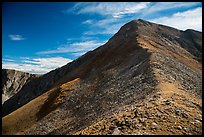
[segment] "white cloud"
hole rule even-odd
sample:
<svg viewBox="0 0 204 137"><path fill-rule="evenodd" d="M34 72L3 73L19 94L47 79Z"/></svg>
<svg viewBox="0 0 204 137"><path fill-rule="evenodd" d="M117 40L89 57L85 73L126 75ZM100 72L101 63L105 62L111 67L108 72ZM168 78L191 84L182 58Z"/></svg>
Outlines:
<svg viewBox="0 0 204 137"><path fill-rule="evenodd" d="M85 21L81 23L83 24L91 24L95 21L88 19L90 20L85 20Z"/></svg>
<svg viewBox="0 0 204 137"><path fill-rule="evenodd" d="M17 41L18 41L26 39L22 37L24 36L18 35L9 35L10 40Z"/></svg>
<svg viewBox="0 0 204 137"><path fill-rule="evenodd" d="M104 34L115 34L120 28L122 26L129 21L130 21L135 18L134 17L122 18L124 19L116 18L109 17L102 19L94 22L94 24L90 24L90 29L82 33L85 35L89 35Z"/></svg>
<svg viewBox="0 0 204 137"><path fill-rule="evenodd" d="M104 16L110 16L114 18L121 18L124 16L133 14L138 13L143 15L147 15L162 11L167 10L182 8L187 8L195 6L200 4L200 2L90 2L82 2L76 4L71 8L67 10L67 13L84 14L98 14Z"/></svg>
<svg viewBox="0 0 204 137"><path fill-rule="evenodd" d="M189 10L183 12L179 12L172 15L168 17L166 16L167 17L162 17L150 20L151 21L156 23L165 25L173 27L181 30L192 29L200 31L202 31L202 8L200 7L198 8L197 8Z"/></svg>
<svg viewBox="0 0 204 137"><path fill-rule="evenodd" d="M151 3L152 5L148 7L148 10L144 10L146 11L141 14L143 15L147 15L154 14L154 13L163 11L173 9L184 8L191 7L195 6L199 4L199 2L159 2L157 3Z"/></svg>
<svg viewBox="0 0 204 137"><path fill-rule="evenodd" d="M82 33L85 35L107 34L114 34L119 30L121 26L128 22L132 20L141 18L145 20L147 20L152 19L150 15L156 15L162 17L163 11L166 13L171 10L169 17L172 13L172 10L176 10L180 9L191 8L197 6L198 6L202 3L198 2L93 2L89 3L89 2L84 3L82 2L83 3L78 3L73 6L72 8L67 10L68 13L83 14L97 14L101 15L102 19L98 20L94 19L94 23L93 24L93 19L89 19L81 23L84 24L88 24L89 26L88 30ZM143 18L147 16L147 19Z"/></svg>
<svg viewBox="0 0 204 137"><path fill-rule="evenodd" d="M71 54L76 56L76 55L78 56L83 54L100 46L104 44L106 42L98 42L94 40L90 40L90 41L81 42L77 42L70 44L63 45L54 50L43 51L36 53L39 54L49 54L64 53L71 53Z"/></svg>
<svg viewBox="0 0 204 137"><path fill-rule="evenodd" d="M96 27L94 26L105 28L107 24L108 25L109 25L113 23L116 23L121 20L114 18L106 18L104 19L99 20L94 24L91 26Z"/></svg>
<svg viewBox="0 0 204 137"><path fill-rule="evenodd" d="M96 37L92 37L82 36L83 37L79 37L75 38L77 37L73 38L69 38L65 39L67 40L67 44L71 42L72 41L88 41L94 39L98 39Z"/></svg>
<svg viewBox="0 0 204 137"><path fill-rule="evenodd" d="M113 35L114 34L118 31L119 31L119 29L126 23L125 21L121 23L121 22L114 23L110 25L111 24L104 24L104 26L98 26L100 25L95 26L91 26L93 27L89 30L84 32L83 34L85 35L89 35L104 34L109 34Z"/></svg>
<svg viewBox="0 0 204 137"><path fill-rule="evenodd" d="M3 59L3 61L12 62L16 61L15 60L11 59Z"/></svg>
<svg viewBox="0 0 204 137"><path fill-rule="evenodd" d="M115 24L118 23L118 19L114 18L110 17L112 18L107 18L96 21L94 22L96 23L92 24L91 24L90 28L91 26L90 30L84 32L83 34L85 35L89 35L104 34L114 34L119 28L119 26Z"/></svg>
<svg viewBox="0 0 204 137"><path fill-rule="evenodd" d="M17 70L34 74L44 74L50 71L67 64L73 60L61 57L57 57L43 58L30 58L26 57L19 62L21 63L13 62L9 62L3 61L2 66L2 68L7 69L13 69Z"/></svg>
<svg viewBox="0 0 204 137"><path fill-rule="evenodd" d="M90 35L103 34L109 34L113 35L114 34L118 31L119 31L120 28L128 22L129 22L135 19L134 15L129 17L123 18L122 19L116 18L111 18L107 17L107 18L96 21L95 22L94 24L91 24L89 30L86 31L82 34L86 35Z"/></svg>
<svg viewBox="0 0 204 137"><path fill-rule="evenodd" d="M78 3L72 8L67 10L67 12L70 12L80 14L90 13L95 14L99 14L105 16L111 16L115 18L121 18L121 16L128 14L132 14L136 13L140 11L148 6L149 2L92 2L90 3Z"/></svg>
<svg viewBox="0 0 204 137"><path fill-rule="evenodd" d="M72 55L78 57L86 53L87 52L75 52L77 53L72 53Z"/></svg>

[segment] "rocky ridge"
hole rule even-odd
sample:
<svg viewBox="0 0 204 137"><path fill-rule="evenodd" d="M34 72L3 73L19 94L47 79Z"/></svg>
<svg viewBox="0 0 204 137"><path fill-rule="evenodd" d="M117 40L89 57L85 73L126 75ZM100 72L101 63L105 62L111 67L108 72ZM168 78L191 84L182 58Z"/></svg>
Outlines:
<svg viewBox="0 0 204 137"><path fill-rule="evenodd" d="M126 24L104 45L82 56L76 60L58 69L46 74L40 78L45 80L36 80L38 83L33 91L38 94L32 95L31 101L24 101L25 105L13 112L3 118L3 123L13 118L12 125L3 124L3 133L6 134L100 134L201 134L202 130L200 122L195 123L195 120L202 121L201 105L202 85L202 33L191 30L189 31L182 31L169 27L152 23L144 20L135 20ZM129 124L125 120L119 113L130 113ZM23 122L28 114L31 119L26 126L16 124ZM173 119L185 124L170 124ZM32 108L32 113L29 111L20 116L21 112L29 109ZM111 119L116 115L119 120L114 123ZM191 129L186 125L190 122L194 122ZM135 109L141 109L136 117ZM18 98L25 95L20 93L15 97ZM146 127L143 123L147 120ZM135 126L129 127L125 125L133 125ZM151 114L154 118L150 120ZM161 124L167 123L165 127ZM21 92L26 92L25 88ZM13 117L18 116L18 120ZM96 129L94 125L99 125ZM12 102L11 99L8 104ZM189 107L187 110L185 106Z"/></svg>

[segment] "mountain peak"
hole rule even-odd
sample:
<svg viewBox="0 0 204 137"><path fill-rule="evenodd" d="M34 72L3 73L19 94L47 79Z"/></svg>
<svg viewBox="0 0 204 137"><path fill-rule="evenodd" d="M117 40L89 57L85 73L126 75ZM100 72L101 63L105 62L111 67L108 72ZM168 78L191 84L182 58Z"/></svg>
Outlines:
<svg viewBox="0 0 204 137"><path fill-rule="evenodd" d="M136 19L138 20L133 20L129 22L131 24L137 25L140 26L151 26L153 23L154 25L154 23L141 19ZM127 24L128 24L128 23L127 23Z"/></svg>
<svg viewBox="0 0 204 137"><path fill-rule="evenodd" d="M133 36L135 37L137 34L137 30L141 28L142 26L142 28L146 26L150 26L153 24L149 22L141 19L137 19L139 20L133 20L123 25L120 29L115 35L115 36L122 35L126 37Z"/></svg>
<svg viewBox="0 0 204 137"><path fill-rule="evenodd" d="M153 23L140 19L131 21L126 24L104 45L94 50L58 69L52 71L35 79L31 80L16 94L5 102L2 107L2 113L4 117L2 119L2 133L5 134L101 134L110 134L115 132L117 128L121 130L121 134L139 133L146 134L202 134L202 126L199 121L191 124L187 121L197 118L202 122L202 63L198 61L202 59L202 51L200 50L202 45L202 33L188 33L166 26ZM172 120L178 122L180 127L172 127ZM134 122L139 122L141 126L134 127L138 124ZM182 128L190 129L188 131L184 130L179 130ZM193 111L185 111L191 109ZM158 126L159 130L154 126Z"/></svg>

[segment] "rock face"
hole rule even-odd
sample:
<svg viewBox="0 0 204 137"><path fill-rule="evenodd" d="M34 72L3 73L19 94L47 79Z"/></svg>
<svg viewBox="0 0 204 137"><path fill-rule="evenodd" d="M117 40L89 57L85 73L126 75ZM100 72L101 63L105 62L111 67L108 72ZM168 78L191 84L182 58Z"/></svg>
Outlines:
<svg viewBox="0 0 204 137"><path fill-rule="evenodd" d="M2 69L2 104L7 100L20 91L24 85L28 83L29 81L38 76L40 75L31 74L19 71L7 69Z"/></svg>
<svg viewBox="0 0 204 137"><path fill-rule="evenodd" d="M172 124L171 121L173 119L185 124L185 129L188 129L188 134L202 134L202 129L200 125L191 125L187 128L188 122L184 120L192 121L194 117L200 117L201 113L202 79L202 33L192 30L183 31L139 19L140 20L134 20L124 25L107 43L96 49L87 53L70 63L58 69L52 71L27 83L21 90L10 99L5 102L3 106L3 134L114 134L184 134L183 129L183 125ZM184 107L189 105L192 101L192 112L189 116L187 113L188 108ZM173 110L180 108L187 111L180 111L181 115L177 115ZM127 119L122 116L127 113L133 113L133 115L129 115ZM162 127L166 125L175 127L175 131L170 131L174 128L168 127ZM139 107L143 112L134 110ZM179 117L185 115L183 120ZM113 117L119 117L114 121ZM15 117L19 118L11 121ZM168 118L167 114L172 116ZM178 130L178 126L182 127Z"/></svg>

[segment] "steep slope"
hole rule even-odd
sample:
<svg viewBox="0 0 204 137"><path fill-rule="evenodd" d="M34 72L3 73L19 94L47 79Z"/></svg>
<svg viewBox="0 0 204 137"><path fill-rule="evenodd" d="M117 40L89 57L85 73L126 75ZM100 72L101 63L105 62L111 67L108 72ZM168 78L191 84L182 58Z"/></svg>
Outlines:
<svg viewBox="0 0 204 137"><path fill-rule="evenodd" d="M35 89L31 89L36 95L27 95L32 98L22 103L27 104L14 112L12 111L20 107L15 105L11 100L5 103L13 105L17 107L9 112L13 113L3 117L3 134L76 134L80 133L95 134L106 134L114 132L116 128L125 134L130 134L121 129L121 124L115 124L115 128L111 128L111 124L103 124L97 127L101 129L90 128L95 124L101 121L118 112L120 112L121 108L125 107L125 112L132 111L132 108L138 108L139 104L147 102L161 91L160 98L175 98L172 100L176 105L170 109L178 107L180 102L174 100L177 99L177 95L171 94L167 97L164 93L170 92L181 95L185 99L191 96L190 101L197 103L194 110L190 112L189 121L195 116L200 118L201 112L201 96L202 90L201 75L202 63L201 65L202 56L193 56L196 52L202 54L201 50L202 48L202 33L191 31L195 34L196 38L188 39L184 35L187 31L182 31L172 28L152 23L142 20L134 20L125 25L104 45L88 53L59 69L55 70L36 80ZM27 117L34 116L28 127L18 123ZM33 109L32 114L28 113L19 117L18 113L29 109ZM165 132L146 132L149 134L155 134L159 133L170 134L177 134L165 129ZM153 108L161 106L163 99L158 102L150 104ZM18 98L22 96L26 93L26 88L14 96ZM198 125L198 132L193 132L194 129L188 131L193 134L200 134L202 130ZM14 118L13 125L9 125L7 120ZM73 80L77 80L70 89L69 83ZM193 43L190 48L185 46L186 43ZM134 133L138 127L133 127L130 131ZM183 120L179 116L174 118L179 121ZM148 110L144 104L140 109ZM163 114L161 114L157 120L163 118ZM164 90L168 85L170 86L169 90ZM145 114L137 118L145 118ZM36 103L35 100L41 100L40 103ZM38 96L34 101L28 102ZM149 113L155 110L149 109ZM189 36L194 37L194 34Z"/></svg>
<svg viewBox="0 0 204 137"><path fill-rule="evenodd" d="M41 76L39 75L31 74L15 70L6 69L2 69L2 103L3 105L4 101L8 100L10 98L22 89L22 87L32 79L36 77Z"/></svg>

